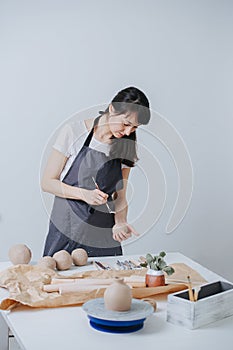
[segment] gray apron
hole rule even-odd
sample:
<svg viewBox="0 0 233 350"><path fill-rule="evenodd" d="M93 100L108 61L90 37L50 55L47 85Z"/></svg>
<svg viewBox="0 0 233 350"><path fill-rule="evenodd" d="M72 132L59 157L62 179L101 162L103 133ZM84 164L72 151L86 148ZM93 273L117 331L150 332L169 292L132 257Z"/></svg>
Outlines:
<svg viewBox="0 0 233 350"><path fill-rule="evenodd" d="M114 214L110 214L107 209L106 205L92 206L81 200L67 199L55 196L54 202L49 225L49 232L47 237L44 251L44 255L52 255L59 250L64 249L70 252L77 247L82 247L87 250L89 256L112 255L118 255L122 254L120 243L116 241L112 238L112 228L115 223ZM120 159L112 159L103 153L89 147L94 131L94 126L86 139L80 151L74 160L68 172L64 177L63 182L69 185L92 190L96 188L92 178L93 177L98 185L100 190L108 194L108 204L114 211L114 203L111 201L113 193L122 188L122 178L121 163ZM98 117L93 124L96 126L100 117Z"/></svg>

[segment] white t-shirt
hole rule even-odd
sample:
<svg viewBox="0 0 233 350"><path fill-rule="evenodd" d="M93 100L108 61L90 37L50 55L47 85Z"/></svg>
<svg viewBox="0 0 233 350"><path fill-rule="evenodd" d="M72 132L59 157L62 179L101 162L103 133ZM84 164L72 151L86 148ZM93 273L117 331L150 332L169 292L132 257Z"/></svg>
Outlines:
<svg viewBox="0 0 233 350"><path fill-rule="evenodd" d="M81 149L89 133L86 127L84 120L80 120L82 121L77 121L65 124L60 131L53 146L53 148L65 155L68 159L62 172L61 171L60 180L63 180L65 176L70 168L75 158ZM110 150L110 144L101 142L96 139L93 134L89 147L96 150L105 153L108 157ZM124 164L122 164L122 168L129 168Z"/></svg>

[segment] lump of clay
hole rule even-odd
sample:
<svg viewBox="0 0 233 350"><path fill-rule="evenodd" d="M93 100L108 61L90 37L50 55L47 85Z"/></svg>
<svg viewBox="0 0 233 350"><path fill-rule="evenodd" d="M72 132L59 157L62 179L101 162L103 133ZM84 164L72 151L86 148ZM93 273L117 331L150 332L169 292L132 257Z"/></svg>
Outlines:
<svg viewBox="0 0 233 350"><path fill-rule="evenodd" d="M58 270L67 270L71 267L73 262L72 259L71 255L66 251L65 250L61 250L61 251L56 252L53 256L56 262L56 266Z"/></svg>
<svg viewBox="0 0 233 350"><path fill-rule="evenodd" d="M8 252L8 256L10 260L14 265L21 264L27 264L30 262L32 255L31 250L24 244L16 244L10 248Z"/></svg>
<svg viewBox="0 0 233 350"><path fill-rule="evenodd" d="M126 232L124 233L129 233L129 230L126 224L122 223L123 224L115 224L112 230L113 234L117 234L121 232L122 231Z"/></svg>
<svg viewBox="0 0 233 350"><path fill-rule="evenodd" d="M53 270L56 269L56 261L53 257L49 256L45 256L43 257L38 261L38 265L42 267L53 269Z"/></svg>
<svg viewBox="0 0 233 350"><path fill-rule="evenodd" d="M73 250L71 255L73 260L73 263L77 266L81 266L86 265L88 259L88 255L86 251L85 250L81 248L76 248L78 249Z"/></svg>

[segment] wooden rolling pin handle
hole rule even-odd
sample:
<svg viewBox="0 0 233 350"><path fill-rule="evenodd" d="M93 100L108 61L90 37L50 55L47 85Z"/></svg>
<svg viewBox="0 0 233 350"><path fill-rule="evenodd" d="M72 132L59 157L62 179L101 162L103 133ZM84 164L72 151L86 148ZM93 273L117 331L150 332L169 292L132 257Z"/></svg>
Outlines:
<svg viewBox="0 0 233 350"><path fill-rule="evenodd" d="M143 298L142 300L149 303L154 308L154 312L155 312L157 308L157 304L155 300L151 298Z"/></svg>

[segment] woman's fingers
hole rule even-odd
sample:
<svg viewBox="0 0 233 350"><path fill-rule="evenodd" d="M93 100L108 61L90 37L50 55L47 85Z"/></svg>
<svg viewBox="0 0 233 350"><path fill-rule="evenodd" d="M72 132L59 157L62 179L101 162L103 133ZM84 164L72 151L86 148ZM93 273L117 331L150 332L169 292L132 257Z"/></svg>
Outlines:
<svg viewBox="0 0 233 350"><path fill-rule="evenodd" d="M105 193L99 190L100 189L90 190L82 189L83 200L89 204L92 205L101 205L106 203L107 202L108 194Z"/></svg>
<svg viewBox="0 0 233 350"><path fill-rule="evenodd" d="M113 239L119 242L122 242L122 240L119 235L120 234L113 234Z"/></svg>
<svg viewBox="0 0 233 350"><path fill-rule="evenodd" d="M127 226L124 224L115 224L113 228L113 239L117 241L121 242L130 238L132 234L131 233Z"/></svg>
<svg viewBox="0 0 233 350"><path fill-rule="evenodd" d="M113 235L113 239L117 241L121 242L125 240L126 240L131 237L131 234L126 234L126 235L122 233L118 233L118 234Z"/></svg>
<svg viewBox="0 0 233 350"><path fill-rule="evenodd" d="M108 195L107 194L103 192L98 189L97 189L95 190L94 191L94 198L95 204L99 205L104 204L107 202Z"/></svg>
<svg viewBox="0 0 233 350"><path fill-rule="evenodd" d="M100 197L106 200L107 200L108 196L109 195L105 193L98 189L95 189L94 192Z"/></svg>
<svg viewBox="0 0 233 350"><path fill-rule="evenodd" d="M140 236L140 235L132 226L127 223L128 224L126 224L130 232L131 232L136 236Z"/></svg>
<svg viewBox="0 0 233 350"><path fill-rule="evenodd" d="M112 230L113 232L113 239L117 241L121 242L131 237L133 233L135 236L139 236L139 234L132 226L125 222L123 223L118 223L114 225Z"/></svg>
<svg viewBox="0 0 233 350"><path fill-rule="evenodd" d="M122 231L117 234L117 238L121 240L122 241L127 239L131 237L131 233L127 233L123 231Z"/></svg>

